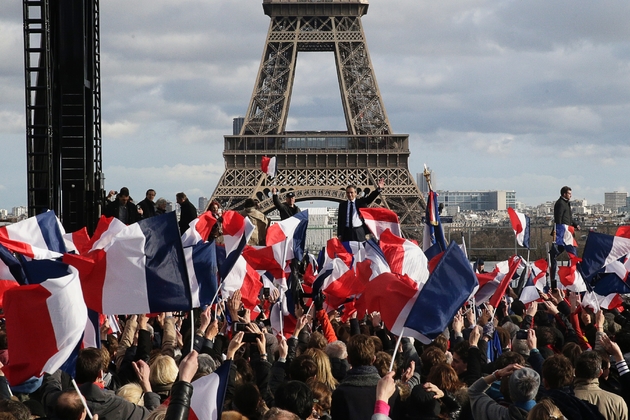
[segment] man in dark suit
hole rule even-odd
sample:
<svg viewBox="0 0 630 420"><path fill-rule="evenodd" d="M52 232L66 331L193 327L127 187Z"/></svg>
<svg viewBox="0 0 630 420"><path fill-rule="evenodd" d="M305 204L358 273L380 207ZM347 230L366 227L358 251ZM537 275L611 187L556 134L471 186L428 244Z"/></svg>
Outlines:
<svg viewBox="0 0 630 420"><path fill-rule="evenodd" d="M109 217L114 217L120 220L124 223L128 225L135 223L142 219L142 209L138 209L136 205L131 200L128 188L123 186L118 194L112 190L107 197L108 202L105 206L103 213L104 216ZM114 201L109 201L109 200L115 196Z"/></svg>
<svg viewBox="0 0 630 420"><path fill-rule="evenodd" d="M180 218L179 222L180 234L183 234L189 227L190 222L197 218L197 210L193 204L189 201L185 193L181 192L176 194L176 201L180 206Z"/></svg>
<svg viewBox="0 0 630 420"><path fill-rule="evenodd" d="M376 189L366 197L362 198L357 198L357 193L355 185L349 185L346 189L346 193L347 201L340 203L338 214L338 222L337 235L340 240L344 242L349 241L365 241L368 232L357 209L368 207L378 196L384 186L384 179L381 178L378 182L378 188Z"/></svg>

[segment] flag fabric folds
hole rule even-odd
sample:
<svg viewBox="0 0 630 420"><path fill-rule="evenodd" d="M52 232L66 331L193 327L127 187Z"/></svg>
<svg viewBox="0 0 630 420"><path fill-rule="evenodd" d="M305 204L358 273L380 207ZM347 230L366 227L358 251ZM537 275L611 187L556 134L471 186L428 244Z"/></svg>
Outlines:
<svg viewBox="0 0 630 420"><path fill-rule="evenodd" d="M231 364L231 361L226 361L212 373L202 377L192 382L193 391L190 403L189 420L220 420L228 382Z"/></svg>
<svg viewBox="0 0 630 420"><path fill-rule="evenodd" d="M556 236L555 239L555 244L564 247L567 253L577 255L577 247L578 245L574 237L574 227L564 224L556 224L555 227Z"/></svg>
<svg viewBox="0 0 630 420"><path fill-rule="evenodd" d="M113 238L110 244L103 249L96 250L89 254L93 266L91 271L85 261L66 253L64 260L76 265L81 271L81 280L87 306L95 311L109 315L190 310L192 303L185 257L177 224L175 213L171 212L161 216L142 220L126 227Z"/></svg>
<svg viewBox="0 0 630 420"><path fill-rule="evenodd" d="M195 219L189 224L189 228L182 234L182 244L184 247L191 246L206 240L217 221L211 212L207 211Z"/></svg>
<svg viewBox="0 0 630 420"><path fill-rule="evenodd" d="M389 229L396 236L401 237L402 235L398 216L391 210L384 208L375 207L373 208L364 208L358 209L361 215L365 224L373 234L376 239L380 239L380 235L385 231Z"/></svg>
<svg viewBox="0 0 630 420"><path fill-rule="evenodd" d="M263 156L261 162L261 169L267 176L271 178L275 177L277 170L277 162L276 157L271 157Z"/></svg>
<svg viewBox="0 0 630 420"><path fill-rule="evenodd" d="M267 229L266 242L267 246L272 246L284 242L284 261L279 261L283 266L285 261L292 260L294 257L301 261L304 255L306 240L306 233L308 226L308 210L304 210L280 222L274 224Z"/></svg>
<svg viewBox="0 0 630 420"><path fill-rule="evenodd" d="M451 242L437 266L420 291L410 311L404 324L405 329L404 334L418 339L426 345L442 333L457 312L468 299L478 282L468 260L459 247L455 242Z"/></svg>
<svg viewBox="0 0 630 420"><path fill-rule="evenodd" d="M214 242L201 242L193 246L184 248L184 252L190 285L192 305L195 308L211 304L212 300L215 296L218 286L218 281L217 276L218 270L216 254L216 246Z"/></svg>
<svg viewBox="0 0 630 420"><path fill-rule="evenodd" d="M225 258L218 258L219 273L222 279L226 277L242 253L255 228L249 218L243 216L235 211L229 210L224 213L222 217L222 223L225 248Z"/></svg>
<svg viewBox="0 0 630 420"><path fill-rule="evenodd" d="M52 373L61 367L72 354L80 343L88 320L87 309L83 299L78 272L75 268L62 263L49 261L55 265L49 265L49 278L41 283L23 286L6 291L4 298L4 308L11 361L10 365L4 366L3 370L10 383L16 385L23 382L32 376L40 376L45 372Z"/></svg>
<svg viewBox="0 0 630 420"><path fill-rule="evenodd" d="M410 241L397 236L388 229L382 233L379 245L388 263L391 272L403 275L408 275L411 279L422 285L429 277L428 262L426 257L420 247Z"/></svg>
<svg viewBox="0 0 630 420"><path fill-rule="evenodd" d="M546 259L540 259L530 264L528 276L526 283L521 292L520 300L525 304L538 300L540 298L539 291L543 293L546 282L546 272L548 268L548 263Z"/></svg>
<svg viewBox="0 0 630 420"><path fill-rule="evenodd" d="M0 227L0 243L10 250L34 259L53 259L61 257L67 250L58 219L53 211L48 211L11 225Z"/></svg>
<svg viewBox="0 0 630 420"><path fill-rule="evenodd" d="M587 285L578 267L578 263L580 259L572 254L568 254L570 258L570 266L559 266L557 272L558 278L563 286L568 290L579 293L587 291Z"/></svg>
<svg viewBox="0 0 630 420"><path fill-rule="evenodd" d="M530 217L520 212L515 211L513 208L509 207L507 210L510 220L511 224L516 236L517 241L519 245L529 249L530 247Z"/></svg>
<svg viewBox="0 0 630 420"><path fill-rule="evenodd" d="M596 232L589 232L584 249L581 266L582 271L585 277L589 279L600 270L609 264L630 253L630 239L625 237L608 235Z"/></svg>

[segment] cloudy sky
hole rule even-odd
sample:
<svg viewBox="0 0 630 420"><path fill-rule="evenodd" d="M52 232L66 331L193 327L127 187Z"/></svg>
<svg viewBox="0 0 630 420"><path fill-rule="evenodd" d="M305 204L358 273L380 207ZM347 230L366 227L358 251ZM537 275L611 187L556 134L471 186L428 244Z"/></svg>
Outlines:
<svg viewBox="0 0 630 420"><path fill-rule="evenodd" d="M530 205L558 198L560 186L571 185L575 198L586 198L590 203L603 202L604 191L626 191L630 184L630 24L630 2L577 0L493 0L372 0L363 24L378 82L394 132L410 134L411 173L421 172L424 162L435 171L437 189L515 190L518 200ZM195 204L199 196L211 196L223 170L223 135L231 134L233 117L246 114L269 24L259 0L101 0L103 159L107 190L128 186L133 197L141 198L147 187L172 201L176 192L184 190ZM0 209L27 204L22 17L21 1L0 1ZM299 55L288 130L345 130L345 126L332 54L303 53Z"/></svg>

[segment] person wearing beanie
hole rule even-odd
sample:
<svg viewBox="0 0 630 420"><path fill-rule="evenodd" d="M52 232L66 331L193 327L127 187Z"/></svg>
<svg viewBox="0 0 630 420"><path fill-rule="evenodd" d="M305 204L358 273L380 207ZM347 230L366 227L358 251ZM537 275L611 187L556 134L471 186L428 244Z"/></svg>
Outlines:
<svg viewBox="0 0 630 420"><path fill-rule="evenodd" d="M509 419L526 419L529 411L536 404L535 399L540 383L540 377L538 373L532 369L524 367L518 364L510 364L510 365L491 374L477 380L468 390L473 414L475 419L511 420ZM507 407L499 404L486 394L486 392L493 382L509 376L509 391L512 404Z"/></svg>

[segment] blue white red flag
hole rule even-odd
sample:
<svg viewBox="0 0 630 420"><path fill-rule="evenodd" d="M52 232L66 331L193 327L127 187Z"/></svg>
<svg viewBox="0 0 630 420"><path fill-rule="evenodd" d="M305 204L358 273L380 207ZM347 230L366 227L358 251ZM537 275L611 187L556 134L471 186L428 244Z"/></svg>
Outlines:
<svg viewBox="0 0 630 420"><path fill-rule="evenodd" d="M559 279L562 286L568 290L578 293L587 291L587 285L581 273L578 269L578 265L581 261L580 259L572 254L568 254L570 259L570 265L566 266L559 266L557 270L558 279Z"/></svg>
<svg viewBox="0 0 630 420"><path fill-rule="evenodd" d="M425 224L423 238L423 245L422 249L426 254L428 259L431 259L433 256L445 251L447 246L439 216L437 193L431 190L428 194L425 216ZM437 251L430 256L427 252L436 243L438 251Z"/></svg>
<svg viewBox="0 0 630 420"><path fill-rule="evenodd" d="M226 361L211 374L204 376L192 382L193 391L190 403L189 416L189 420L220 420L228 383L231 364L231 361Z"/></svg>
<svg viewBox="0 0 630 420"><path fill-rule="evenodd" d="M201 241L205 241L208 237L212 229L216 223L216 219L211 212L207 211L189 223L189 228L182 234L182 243L184 247L195 245Z"/></svg>
<svg viewBox="0 0 630 420"><path fill-rule="evenodd" d="M248 309L253 310L259 302L258 298L262 285L260 273L249 265L243 256L239 256L232 269L224 279L221 284L222 296L224 290L231 297L235 291L240 289L241 293L241 299L244 305Z"/></svg>
<svg viewBox="0 0 630 420"><path fill-rule="evenodd" d="M63 366L80 345L88 319L86 306L84 302L78 272L75 268L62 263L48 261L54 265L48 265L49 278L38 284L32 284L12 289L6 292L4 298L4 311L6 319L8 345L11 356L11 363L2 368L10 384L18 385L33 376L40 376L45 372L52 373Z"/></svg>
<svg viewBox="0 0 630 420"><path fill-rule="evenodd" d="M496 308L500 302L512 280L517 276L517 271L520 266L524 265L522 257L516 256L512 256L509 261L509 268L507 273L501 280L496 290L493 295L489 300L489 304Z"/></svg>
<svg viewBox="0 0 630 420"><path fill-rule="evenodd" d="M555 227L556 236L555 239L555 244L564 247L567 253L577 255L577 248L578 244L574 237L574 227L564 224L556 224Z"/></svg>
<svg viewBox="0 0 630 420"><path fill-rule="evenodd" d="M226 278L234 265L241 255L255 228L251 221L237 212L232 210L223 213L222 220L222 224L225 249L225 258L218 258L219 273L222 279Z"/></svg>
<svg viewBox="0 0 630 420"><path fill-rule="evenodd" d="M403 275L408 275L411 279L420 284L424 284L429 277L428 262L426 257L419 246L410 241L397 236L388 229L382 233L379 245L385 257L391 272Z"/></svg>
<svg viewBox="0 0 630 420"><path fill-rule="evenodd" d="M581 266L582 271L585 277L589 279L604 267L616 261L630 253L630 239L625 237L608 235L596 232L589 232L584 249Z"/></svg>
<svg viewBox="0 0 630 420"><path fill-rule="evenodd" d="M620 294L630 294L630 286L614 274L610 274L602 275L598 280L593 282L592 287L592 291L586 293L593 299L596 299L599 307L604 309L611 310L622 306L623 301ZM596 310L599 308L593 306ZM586 301L589 301L587 297Z"/></svg>
<svg viewBox="0 0 630 420"><path fill-rule="evenodd" d="M90 238L86 227L74 232L70 233L62 233L66 232L60 222L60 227L62 234L66 246L67 252L73 252L79 254L86 254L90 249Z"/></svg>
<svg viewBox="0 0 630 420"><path fill-rule="evenodd" d="M426 345L443 332L456 313L469 298L473 290L479 284L468 260L456 243L452 241L435 269L419 292L416 300L411 308L404 324L404 335L415 337Z"/></svg>
<svg viewBox="0 0 630 420"><path fill-rule="evenodd" d="M510 220L512 226L516 236L517 241L519 245L529 249L530 247L530 217L520 212L515 211L513 208L509 207L507 210Z"/></svg>
<svg viewBox="0 0 630 420"><path fill-rule="evenodd" d="M544 293L544 288L546 284L546 274L548 267L548 263L546 259L540 259L530 264L527 281L521 292L520 300L525 304L538 300L540 298L539 291Z"/></svg>
<svg viewBox="0 0 630 420"><path fill-rule="evenodd" d="M52 259L59 258L67 251L58 219L53 211L48 211L11 225L0 227L0 243L10 250L18 253L33 259Z"/></svg>
<svg viewBox="0 0 630 420"><path fill-rule="evenodd" d="M99 220L95 231L88 245L89 251L99 249L103 249L108 246L116 235L126 228L125 224L117 218L101 216Z"/></svg>
<svg viewBox="0 0 630 420"><path fill-rule="evenodd" d="M81 271L81 280L86 303L89 308L108 315L160 312L190 310L192 305L188 274L175 214L171 212L161 216L145 219L126 227L114 237L107 247L93 251L87 256L94 265L90 268L86 262L87 258L66 254L64 260L76 266Z"/></svg>
<svg viewBox="0 0 630 420"><path fill-rule="evenodd" d="M261 162L261 169L267 176L271 178L275 177L277 170L277 162L276 157L271 157L263 156Z"/></svg>
<svg viewBox="0 0 630 420"><path fill-rule="evenodd" d="M214 242L200 242L195 245L184 248L184 252L190 285L192 303L192 307L195 308L211 304L212 300L215 296L218 288L218 280L217 278L218 270L216 254L216 246Z"/></svg>
<svg viewBox="0 0 630 420"><path fill-rule="evenodd" d="M284 248L284 256L282 261L278 262L282 264L295 258L301 261L304 255L306 240L306 233L308 226L308 210L305 210L280 222L274 224L267 229L266 242L267 246L273 246L279 244L283 244Z"/></svg>
<svg viewBox="0 0 630 420"><path fill-rule="evenodd" d="M399 219L396 213L388 209L379 207L372 208L364 208L358 209L361 215L365 224L373 234L376 239L380 239L381 234L388 229L395 235L402 237Z"/></svg>

